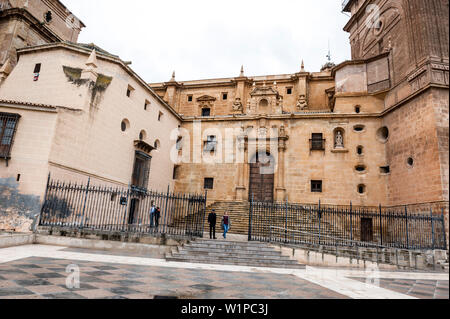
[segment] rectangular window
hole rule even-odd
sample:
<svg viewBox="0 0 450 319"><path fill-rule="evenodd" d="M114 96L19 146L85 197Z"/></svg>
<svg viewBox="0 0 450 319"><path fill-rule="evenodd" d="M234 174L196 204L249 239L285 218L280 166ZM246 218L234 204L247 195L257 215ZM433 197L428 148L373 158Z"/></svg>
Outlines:
<svg viewBox="0 0 450 319"><path fill-rule="evenodd" d="M286 93L288 94L286 95L291 95L292 93L292 88L287 88Z"/></svg>
<svg viewBox="0 0 450 319"><path fill-rule="evenodd" d="M390 166L382 166L384 167L380 167L380 173L383 174L389 174L390 172Z"/></svg>
<svg viewBox="0 0 450 319"><path fill-rule="evenodd" d="M0 113L0 158L10 159L10 153L12 146L17 126L17 123L20 117L20 114Z"/></svg>
<svg viewBox="0 0 450 319"><path fill-rule="evenodd" d="M135 152L135 159L132 178L132 186L143 189L147 189L148 185L150 169L151 160L151 156L139 151Z"/></svg>
<svg viewBox="0 0 450 319"><path fill-rule="evenodd" d="M204 146L204 151L207 152L215 152L217 145L217 141L216 136L208 136Z"/></svg>
<svg viewBox="0 0 450 319"><path fill-rule="evenodd" d="M313 150L325 150L325 141L323 138L323 134L321 133L314 133L312 134L312 138L310 141L310 149Z"/></svg>
<svg viewBox="0 0 450 319"><path fill-rule="evenodd" d="M211 115L211 111L210 108L205 108L203 109L202 110L202 117L209 117Z"/></svg>
<svg viewBox="0 0 450 319"><path fill-rule="evenodd" d="M33 79L34 81L38 81L40 75L41 67L41 63L37 63L39 64L36 64L34 70Z"/></svg>
<svg viewBox="0 0 450 319"><path fill-rule="evenodd" d="M214 179L212 178L205 178L204 181L204 189L209 190L207 189L212 190L214 187Z"/></svg>
<svg viewBox="0 0 450 319"><path fill-rule="evenodd" d="M192 102L193 100L193 96L192 95L188 95L188 102Z"/></svg>
<svg viewBox="0 0 450 319"><path fill-rule="evenodd" d="M223 100L227 100L228 98L228 93L222 93L222 98Z"/></svg>
<svg viewBox="0 0 450 319"><path fill-rule="evenodd" d="M173 171L173 180L177 180L178 179L179 167L178 165L175 165Z"/></svg>
<svg viewBox="0 0 450 319"><path fill-rule="evenodd" d="M182 150L183 143L183 139L181 136L177 138L176 145L176 149L178 150Z"/></svg>
<svg viewBox="0 0 450 319"><path fill-rule="evenodd" d="M322 181L313 180L312 182L311 180L311 192L321 193L322 191Z"/></svg>
<svg viewBox="0 0 450 319"><path fill-rule="evenodd" d="M158 119L158 121L161 121L164 114L161 112L159 112Z"/></svg>
<svg viewBox="0 0 450 319"><path fill-rule="evenodd" d="M34 73L40 73L41 69L41 63L37 63L39 64L36 64L34 69Z"/></svg>
<svg viewBox="0 0 450 319"><path fill-rule="evenodd" d="M131 97L131 95L134 90L134 88L132 86L128 85L126 96L127 94L127 97Z"/></svg>
<svg viewBox="0 0 450 319"><path fill-rule="evenodd" d="M145 110L147 110L150 104L151 103L147 100L145 100L144 109Z"/></svg>

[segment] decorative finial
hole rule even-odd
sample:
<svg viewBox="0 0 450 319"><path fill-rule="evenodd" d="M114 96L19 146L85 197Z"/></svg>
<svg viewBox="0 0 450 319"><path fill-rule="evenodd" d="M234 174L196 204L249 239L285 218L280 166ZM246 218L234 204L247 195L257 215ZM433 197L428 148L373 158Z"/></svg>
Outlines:
<svg viewBox="0 0 450 319"><path fill-rule="evenodd" d="M305 71L304 66L304 62L302 58L301 68L301 72L304 72Z"/></svg>
<svg viewBox="0 0 450 319"><path fill-rule="evenodd" d="M244 77L244 69L243 65L241 66L240 77Z"/></svg>
<svg viewBox="0 0 450 319"><path fill-rule="evenodd" d="M97 62L96 51L97 50L93 49L88 59L85 64L86 66L90 67L97 68Z"/></svg>
<svg viewBox="0 0 450 319"><path fill-rule="evenodd" d="M175 81L175 71L173 71L171 80L169 81Z"/></svg>

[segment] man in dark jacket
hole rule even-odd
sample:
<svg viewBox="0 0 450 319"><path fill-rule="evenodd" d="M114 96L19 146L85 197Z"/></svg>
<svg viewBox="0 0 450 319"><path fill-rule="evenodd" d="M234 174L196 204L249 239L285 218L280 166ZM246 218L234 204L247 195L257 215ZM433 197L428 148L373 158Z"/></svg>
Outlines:
<svg viewBox="0 0 450 319"><path fill-rule="evenodd" d="M208 216L208 221L210 228L210 239L217 239L216 236L215 232L217 217L214 208Z"/></svg>

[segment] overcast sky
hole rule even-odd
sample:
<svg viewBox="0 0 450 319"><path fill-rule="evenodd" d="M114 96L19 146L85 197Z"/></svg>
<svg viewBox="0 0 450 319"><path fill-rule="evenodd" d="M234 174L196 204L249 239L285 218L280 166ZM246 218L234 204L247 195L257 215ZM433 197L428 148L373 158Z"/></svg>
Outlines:
<svg viewBox="0 0 450 319"><path fill-rule="evenodd" d="M142 78L149 82L160 82L169 80L174 69L178 81L238 76L242 64L245 69L245 74L249 76L294 73L300 70L301 60L304 59L306 70L312 72L320 71L321 66L327 61L328 41L330 42L332 61L338 63L350 59L350 48L347 33L342 30L349 17L341 12L341 0L228 0L224 1L212 0L172 0L168 1L138 0L61 0L67 7L87 25L79 37L79 42L88 43L92 42L113 54L119 55L121 59L133 62L132 67Z"/></svg>

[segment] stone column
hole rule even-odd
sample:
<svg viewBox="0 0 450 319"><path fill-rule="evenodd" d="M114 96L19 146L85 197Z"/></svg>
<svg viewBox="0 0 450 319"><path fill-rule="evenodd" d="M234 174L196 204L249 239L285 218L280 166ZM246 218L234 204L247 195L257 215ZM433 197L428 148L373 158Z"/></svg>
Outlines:
<svg viewBox="0 0 450 319"><path fill-rule="evenodd" d="M285 156L286 144L287 136L280 136L279 138L278 149L278 162L277 179L276 196L276 200L281 202L286 200L285 199L286 194L285 181Z"/></svg>
<svg viewBox="0 0 450 319"><path fill-rule="evenodd" d="M246 191L244 178L245 176L245 166L247 163L248 154L247 153L247 149L245 141L245 137L238 137L237 141L238 145L239 152L243 152L244 154L243 162L241 163L237 162L238 170L238 184L236 188L236 201L244 201L245 189Z"/></svg>

